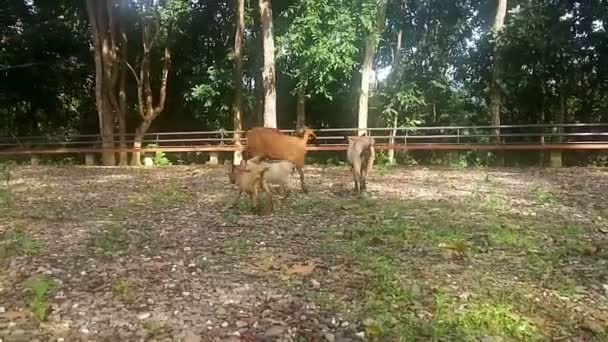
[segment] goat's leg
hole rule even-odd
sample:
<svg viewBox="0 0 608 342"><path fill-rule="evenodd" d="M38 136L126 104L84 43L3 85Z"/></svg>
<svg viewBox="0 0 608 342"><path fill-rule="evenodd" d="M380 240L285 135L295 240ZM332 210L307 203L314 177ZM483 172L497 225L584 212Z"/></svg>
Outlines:
<svg viewBox="0 0 608 342"><path fill-rule="evenodd" d="M360 163L355 162L351 167L351 171L352 170L355 187L354 189L356 193L360 193L361 191L361 183L360 185L361 178L360 167Z"/></svg>
<svg viewBox="0 0 608 342"><path fill-rule="evenodd" d="M234 199L233 201L229 201L226 207L226 209L230 208L234 208L235 207L237 203L240 198L242 190L238 190L237 194Z"/></svg>
<svg viewBox="0 0 608 342"><path fill-rule="evenodd" d="M283 200L287 199L290 196L291 192L291 191L286 184L283 184L281 187L284 194Z"/></svg>
<svg viewBox="0 0 608 342"><path fill-rule="evenodd" d="M306 186L305 185L304 180L304 176L303 167L297 167L297 169L299 173L300 177L301 187L303 193L308 193L308 190Z"/></svg>
<svg viewBox="0 0 608 342"><path fill-rule="evenodd" d="M361 169L360 188L360 192L366 192L366 185L367 169L367 165L362 165Z"/></svg>
<svg viewBox="0 0 608 342"><path fill-rule="evenodd" d="M261 186L264 192L266 192L269 198L270 202L270 211L272 212L274 208L273 209L273 204L272 193L267 183L263 180L261 180Z"/></svg>

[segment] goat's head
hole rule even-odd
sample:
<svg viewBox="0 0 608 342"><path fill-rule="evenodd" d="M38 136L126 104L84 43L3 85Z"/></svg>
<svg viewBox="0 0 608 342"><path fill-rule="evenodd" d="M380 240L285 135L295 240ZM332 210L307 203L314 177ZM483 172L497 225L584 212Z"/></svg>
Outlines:
<svg viewBox="0 0 608 342"><path fill-rule="evenodd" d="M233 162L231 165L230 171L228 173L229 180L231 184L235 184L236 182L237 174L236 176L237 171Z"/></svg>
<svg viewBox="0 0 608 342"><path fill-rule="evenodd" d="M312 140L313 140L317 138L317 137L313 130L306 126L303 126L297 130L297 133L304 138L305 138L307 143L311 140L310 138L312 137Z"/></svg>

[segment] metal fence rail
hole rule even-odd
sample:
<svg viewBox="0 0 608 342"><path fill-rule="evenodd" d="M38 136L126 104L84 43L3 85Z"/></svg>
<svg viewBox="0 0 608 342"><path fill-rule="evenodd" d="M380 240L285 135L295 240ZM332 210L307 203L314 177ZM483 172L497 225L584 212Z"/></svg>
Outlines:
<svg viewBox="0 0 608 342"><path fill-rule="evenodd" d="M368 134L374 137L379 150L391 149L400 150L544 150L548 149L577 150L589 150L608 149L608 123L573 123L569 124L540 124L485 126L444 126L422 127L378 128L367 128ZM115 147L110 150L131 152L135 151L150 152L160 151L169 152L230 152L238 149L232 138L234 131L220 130L214 131L170 132L146 133L140 149L133 148L134 134L127 134L125 138L128 148L119 148L117 135L115 137ZM47 154L68 154L99 153L103 152L100 134L75 134L73 135L9 137L0 137L0 155ZM338 151L346 149L347 143L345 136L355 135L359 128L323 128L315 130L317 137L307 148L311 151ZM292 135L295 130L280 130ZM243 137L241 143L246 144Z"/></svg>

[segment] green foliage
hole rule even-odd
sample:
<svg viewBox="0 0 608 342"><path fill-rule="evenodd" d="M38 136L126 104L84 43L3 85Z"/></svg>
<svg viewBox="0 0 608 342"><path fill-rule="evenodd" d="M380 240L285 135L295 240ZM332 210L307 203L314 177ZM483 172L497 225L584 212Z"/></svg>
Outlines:
<svg viewBox="0 0 608 342"><path fill-rule="evenodd" d="M28 285L29 288L33 295L33 296L30 302L30 309L34 316L38 321L46 321L47 316L49 307L49 304L47 300L48 292L54 288L55 284L52 279L42 278L34 278Z"/></svg>
<svg viewBox="0 0 608 342"><path fill-rule="evenodd" d="M129 244L128 237L123 227L116 225L112 225L106 229L96 230L90 233L90 244L96 248L100 249L105 254L110 255L123 252L127 249Z"/></svg>
<svg viewBox="0 0 608 342"><path fill-rule="evenodd" d="M123 299L127 298L131 287L131 284L129 280L124 278L120 278L114 283L113 290L115 294L115 295L119 296Z"/></svg>
<svg viewBox="0 0 608 342"><path fill-rule="evenodd" d="M172 165L172 163L167 157L165 153L161 151L156 151L155 154L155 158L154 156L153 162L155 166L168 166ZM153 148L157 147L157 145L155 144L150 144L146 147Z"/></svg>
<svg viewBox="0 0 608 342"><path fill-rule="evenodd" d="M296 81L295 89L303 89L306 95L321 95L331 100L333 96L331 87L336 85L347 86L353 68L356 64L357 36L356 15L350 1L308 0L295 1L280 17L284 24L279 26L286 26L285 32L277 36L277 58L286 69L286 74Z"/></svg>
<svg viewBox="0 0 608 342"><path fill-rule="evenodd" d="M30 256L36 254L42 248L41 244L34 239L27 230L22 227L15 227L17 228L10 229L0 234L0 254L3 258L15 255L22 256Z"/></svg>

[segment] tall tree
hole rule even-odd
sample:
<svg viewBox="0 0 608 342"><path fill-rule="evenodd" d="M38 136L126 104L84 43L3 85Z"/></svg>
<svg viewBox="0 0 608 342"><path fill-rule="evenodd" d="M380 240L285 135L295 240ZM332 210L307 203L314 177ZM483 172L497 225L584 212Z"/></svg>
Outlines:
<svg viewBox="0 0 608 342"><path fill-rule="evenodd" d="M300 128L305 125L306 100L316 95L332 100L336 94L336 90L346 88L350 77L354 68L357 49L357 24L355 8L349 1L341 0L301 0L296 2L285 11L277 25L279 34L277 39L278 51L277 57L282 69L295 83L294 90L292 94L296 96L296 126ZM281 28L286 30L280 33Z"/></svg>
<svg viewBox="0 0 608 342"><path fill-rule="evenodd" d="M176 23L185 11L188 5L185 0L170 0L162 5L157 1L151 0L140 1L142 20L142 46L138 76L133 67L130 67L137 84L138 113L140 121L135 130L133 146L136 150L132 154L131 165L136 166L141 165L141 152L137 150L141 148L145 135L151 124L164 110L167 96L167 88L172 55L171 46L171 40ZM152 65L153 47L162 44L162 60L159 78L158 92L155 97L152 87Z"/></svg>
<svg viewBox="0 0 608 342"><path fill-rule="evenodd" d="M368 123L369 82L373 71L373 64L376 50L379 40L380 34L383 29L384 25L386 5L386 0L378 0L374 13L375 21L371 19L366 28L368 31L364 44L363 60L361 72L361 85L359 90L358 113L358 135L365 134Z"/></svg>
<svg viewBox="0 0 608 342"><path fill-rule="evenodd" d="M243 108L243 97L242 93L243 73L243 53L242 53L245 18L244 14L245 10L245 0L236 0L236 26L234 52L234 77L235 89L233 107L234 131L233 139L235 144L239 149L241 146L241 132L243 128L242 122ZM234 153L234 157L233 161L234 165L239 165L242 158L242 152L238 149Z"/></svg>
<svg viewBox="0 0 608 342"><path fill-rule="evenodd" d="M263 42L263 69L262 73L263 77L264 101L264 110L263 114L264 120L264 126L269 127L277 128L276 105L276 86L275 63L275 55L274 34L272 8L270 0L258 0L260 14Z"/></svg>
<svg viewBox="0 0 608 342"><path fill-rule="evenodd" d="M499 49L498 39L503 29L507 10L507 0L498 0L496 13L494 23L492 29L492 34L495 41L493 57L494 59L490 92L490 109L491 125L497 126L501 125L500 114L502 103L501 76L501 62L502 62ZM498 139L499 130L497 129L495 133Z"/></svg>
<svg viewBox="0 0 608 342"><path fill-rule="evenodd" d="M401 57L402 41L403 30L400 28L397 33L393 63L392 64L392 78L398 77ZM397 132L398 124L398 112L393 113L393 118L392 129L390 133L389 144L392 146L395 142L395 137ZM388 150L388 161L391 165L395 163L395 150L392 148Z"/></svg>
<svg viewBox="0 0 608 342"><path fill-rule="evenodd" d="M103 165L110 166L115 164L114 145L114 108L112 108L111 95L116 73L114 72L115 62L115 35L113 18L112 1L106 0L87 0L87 11L89 19L93 44L95 67L95 94L103 152L102 153L102 161Z"/></svg>

